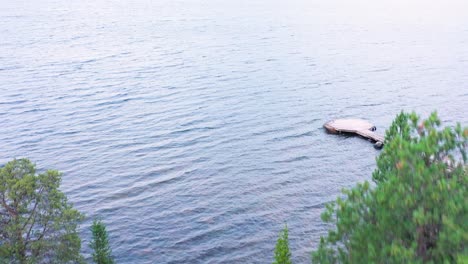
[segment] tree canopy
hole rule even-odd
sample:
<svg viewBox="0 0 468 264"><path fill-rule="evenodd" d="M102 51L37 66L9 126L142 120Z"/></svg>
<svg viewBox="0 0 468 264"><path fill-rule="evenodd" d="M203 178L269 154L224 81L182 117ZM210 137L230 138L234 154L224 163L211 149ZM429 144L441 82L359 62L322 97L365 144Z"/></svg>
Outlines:
<svg viewBox="0 0 468 264"><path fill-rule="evenodd" d="M80 251L81 242L76 229L83 217L67 200L66 195L59 190L62 174L54 170L48 170L43 173L37 174L35 165L27 159L19 159L8 162L4 167L0 168L0 262L15 263L78 263L83 261Z"/></svg>
<svg viewBox="0 0 468 264"><path fill-rule="evenodd" d="M468 263L468 216L467 191L468 177L466 163L466 151L468 135L468 129L464 129L460 126L441 128L441 122L436 113L431 114L428 119L421 121L417 114L402 113L397 117L387 132L385 145L377 161L377 167L373 175L374 185L366 181L349 190L344 190L344 196L329 204L322 216L323 220L331 223L335 226L326 236L322 237L318 249L312 253L312 261L318 263Z"/></svg>

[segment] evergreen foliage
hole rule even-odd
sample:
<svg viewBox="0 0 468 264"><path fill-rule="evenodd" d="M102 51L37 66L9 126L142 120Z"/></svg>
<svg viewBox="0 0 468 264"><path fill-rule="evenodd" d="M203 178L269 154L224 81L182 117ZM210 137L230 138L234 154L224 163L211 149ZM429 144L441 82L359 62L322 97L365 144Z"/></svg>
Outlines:
<svg viewBox="0 0 468 264"><path fill-rule="evenodd" d="M318 249L312 253L313 263L465 263L468 259L468 207L467 198L468 177L466 163L466 151L468 135L468 129L463 129L459 124L453 128L441 128L441 122L435 112L422 122L417 115L402 112L397 117L387 132L385 146L377 160L377 167L373 175L374 187L367 181L349 190L344 190L345 198L327 205L326 211L322 215L322 219L335 225L334 229L329 231L328 236L322 237Z"/></svg>
<svg viewBox="0 0 468 264"><path fill-rule="evenodd" d="M289 248L288 233L288 228L286 224L284 228L280 233L276 244L275 251L275 260L272 264L290 264L292 263L290 259L291 255Z"/></svg>
<svg viewBox="0 0 468 264"><path fill-rule="evenodd" d="M111 250L109 244L108 236L105 225L99 220L94 220L91 227L92 235L92 240L90 246L93 250L93 259L95 263L100 264L112 264L114 263L113 259L111 255Z"/></svg>
<svg viewBox="0 0 468 264"><path fill-rule="evenodd" d="M76 230L83 216L68 203L65 195L59 190L61 175L58 171L50 170L37 175L35 165L27 159L19 159L8 162L4 167L0 168L0 263L78 263L84 261L80 254L81 241Z"/></svg>

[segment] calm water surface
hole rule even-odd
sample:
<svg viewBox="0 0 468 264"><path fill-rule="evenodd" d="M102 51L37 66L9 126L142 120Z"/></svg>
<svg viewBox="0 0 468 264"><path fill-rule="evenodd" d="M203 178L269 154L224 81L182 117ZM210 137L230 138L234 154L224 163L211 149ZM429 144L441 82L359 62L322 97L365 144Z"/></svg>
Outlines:
<svg viewBox="0 0 468 264"><path fill-rule="evenodd" d="M468 76L468 5L462 1L388 1L250 1L140 0L118 1L103 0L83 1L14 1L0 0L0 165L13 158L30 157L41 169L54 168L64 172L62 188L76 207L89 217L81 228L84 254L89 258L89 226L92 218L99 216L107 223L114 254L118 263L271 263L277 234L286 221L289 225L293 259L297 264L310 262L310 253L326 230L319 217L326 202L335 199L342 188L370 178L377 152L370 143L358 138L326 135L321 127L324 122L337 117L363 117L375 122L381 134L400 110L415 110L425 115L436 108L446 123L467 122Z"/></svg>

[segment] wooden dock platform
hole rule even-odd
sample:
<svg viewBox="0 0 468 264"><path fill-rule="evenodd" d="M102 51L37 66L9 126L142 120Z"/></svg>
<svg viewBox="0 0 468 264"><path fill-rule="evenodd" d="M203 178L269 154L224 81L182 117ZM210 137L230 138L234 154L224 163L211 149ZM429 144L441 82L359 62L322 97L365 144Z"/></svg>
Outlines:
<svg viewBox="0 0 468 264"><path fill-rule="evenodd" d="M324 124L324 128L330 133L336 134L343 133L352 133L368 139L376 143L374 147L381 148L384 142L384 137L380 135L375 133L376 127L368 121L360 119L338 119L334 120L328 122Z"/></svg>

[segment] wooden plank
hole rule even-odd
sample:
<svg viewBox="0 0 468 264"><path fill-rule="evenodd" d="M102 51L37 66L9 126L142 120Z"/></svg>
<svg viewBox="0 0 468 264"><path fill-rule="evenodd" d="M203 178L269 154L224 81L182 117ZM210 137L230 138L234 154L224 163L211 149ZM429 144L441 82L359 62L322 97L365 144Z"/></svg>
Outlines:
<svg viewBox="0 0 468 264"><path fill-rule="evenodd" d="M359 119L336 119L338 120L333 120L324 124L324 126L328 132L333 133L353 133L359 135L363 137L371 140L377 143L376 146L381 147L384 142L384 137L372 131L376 130L375 126L369 122L365 120Z"/></svg>
<svg viewBox="0 0 468 264"><path fill-rule="evenodd" d="M362 131L358 131L355 133L366 138L368 138L376 142L384 142L384 137L373 132L374 131L366 130L360 130Z"/></svg>
<svg viewBox="0 0 468 264"><path fill-rule="evenodd" d="M328 123L329 125L334 127L337 131L353 133L354 132L364 130L370 130L374 128L375 128L375 126L369 122L365 120L359 119L338 119L332 121Z"/></svg>

